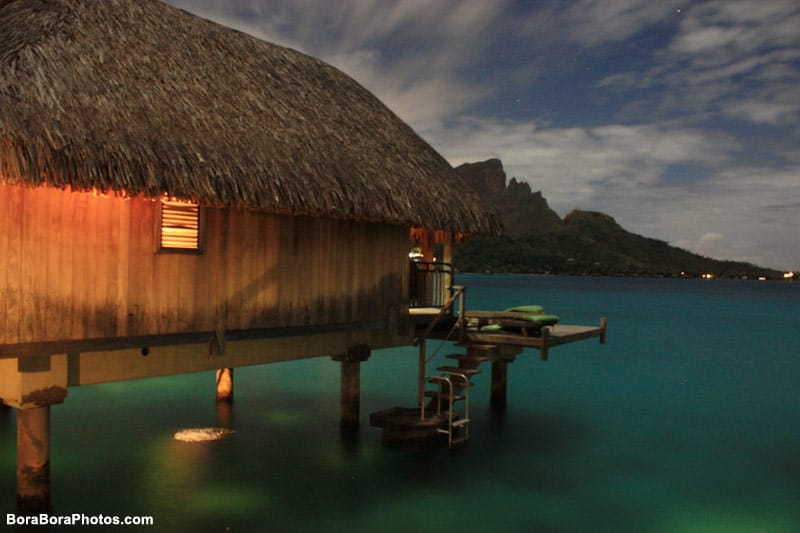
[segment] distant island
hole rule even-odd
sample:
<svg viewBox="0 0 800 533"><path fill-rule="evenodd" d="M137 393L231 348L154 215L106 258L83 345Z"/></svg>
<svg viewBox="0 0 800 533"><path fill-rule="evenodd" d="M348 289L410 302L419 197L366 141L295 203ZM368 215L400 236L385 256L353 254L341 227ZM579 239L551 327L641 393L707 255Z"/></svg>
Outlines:
<svg viewBox="0 0 800 533"><path fill-rule="evenodd" d="M515 273L655 277L714 277L734 279L784 279L783 272L743 262L718 260L698 255L656 239L648 238L625 230L609 215L597 212L574 210L562 218L549 207L541 191L533 192L528 184L513 178L507 183L502 163L498 158L485 161L460 165L456 169L465 181L478 192L500 215L506 231L502 236L489 239L473 239L459 245L454 254L454 267L463 272Z"/></svg>

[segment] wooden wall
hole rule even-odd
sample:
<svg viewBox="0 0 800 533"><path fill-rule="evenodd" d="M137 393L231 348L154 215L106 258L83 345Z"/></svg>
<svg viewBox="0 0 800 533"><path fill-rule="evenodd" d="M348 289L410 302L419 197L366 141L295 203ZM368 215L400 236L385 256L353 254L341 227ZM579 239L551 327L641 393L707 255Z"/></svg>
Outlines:
<svg viewBox="0 0 800 533"><path fill-rule="evenodd" d="M407 227L207 208L202 212L203 254L157 252L157 230L158 202L143 198L125 199L51 189L0 185L0 344L183 333L386 320L392 314L399 317L406 305Z"/></svg>

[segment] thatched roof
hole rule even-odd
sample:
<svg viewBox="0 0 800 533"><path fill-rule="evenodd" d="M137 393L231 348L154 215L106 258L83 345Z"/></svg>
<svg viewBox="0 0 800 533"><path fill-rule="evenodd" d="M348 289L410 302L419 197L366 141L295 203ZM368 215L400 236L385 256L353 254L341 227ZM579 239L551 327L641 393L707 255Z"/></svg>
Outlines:
<svg viewBox="0 0 800 533"><path fill-rule="evenodd" d="M207 204L376 221L483 234L497 232L497 216L484 210L447 162L367 90L335 68L296 51L265 42L153 0L0 0L0 182L112 191L153 196L166 194Z"/></svg>

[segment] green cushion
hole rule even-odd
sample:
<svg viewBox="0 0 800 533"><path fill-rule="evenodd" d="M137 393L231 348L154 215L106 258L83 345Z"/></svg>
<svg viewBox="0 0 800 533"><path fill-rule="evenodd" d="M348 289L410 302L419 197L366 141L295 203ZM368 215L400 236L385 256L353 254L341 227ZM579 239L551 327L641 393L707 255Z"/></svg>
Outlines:
<svg viewBox="0 0 800 533"><path fill-rule="evenodd" d="M527 305L523 306L518 306L506 309L505 312L516 312L536 314L543 313L544 311L543 307L539 305Z"/></svg>
<svg viewBox="0 0 800 533"><path fill-rule="evenodd" d="M531 325L539 326L540 327L554 325L559 321L559 317L554 315L545 315L520 315L519 320L524 320L531 323ZM504 329L500 324L491 324L480 327L480 331L485 332L498 332ZM517 328L509 328L512 330L519 329Z"/></svg>
<svg viewBox="0 0 800 533"><path fill-rule="evenodd" d="M559 321L559 317L555 315L545 315L527 315L522 317L524 320L532 322L540 326L554 325Z"/></svg>

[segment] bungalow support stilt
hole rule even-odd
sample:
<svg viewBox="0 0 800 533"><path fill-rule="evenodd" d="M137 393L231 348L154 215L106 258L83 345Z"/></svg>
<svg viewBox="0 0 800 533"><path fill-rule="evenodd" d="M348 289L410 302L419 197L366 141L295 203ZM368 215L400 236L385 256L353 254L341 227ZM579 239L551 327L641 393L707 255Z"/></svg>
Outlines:
<svg viewBox="0 0 800 533"><path fill-rule="evenodd" d="M17 427L16 452L17 510L18 514L29 515L49 512L51 499L50 494L50 406L64 402L67 395L68 371L68 356L64 353L50 356L30 356L22 358L0 358L0 392L6 405L13 407L17 412L16 421Z"/></svg>
<svg viewBox="0 0 800 533"><path fill-rule="evenodd" d="M340 413L340 427L344 429L353 429L358 428L360 420L360 361L341 361L341 390Z"/></svg>
<svg viewBox="0 0 800 533"><path fill-rule="evenodd" d="M223 367L216 370L216 397L218 402L233 402L233 368ZM214 335L209 344L209 355L213 357L225 357L225 331L223 327L218 325Z"/></svg>
<svg viewBox="0 0 800 533"><path fill-rule="evenodd" d="M216 423L218 427L225 428L233 428L233 402L229 401L219 401L215 403L216 409Z"/></svg>
<svg viewBox="0 0 800 533"><path fill-rule="evenodd" d="M233 368L221 368L216 371L216 397L218 402L233 402Z"/></svg>
<svg viewBox="0 0 800 533"><path fill-rule="evenodd" d="M50 439L50 405L18 409L17 418L17 511L21 514L36 514L49 511L50 507L50 478L49 461Z"/></svg>
<svg viewBox="0 0 800 533"><path fill-rule="evenodd" d="M364 345L356 345L351 347L347 354L333 356L333 360L341 362L341 388L340 411L340 430L354 430L359 427L360 419L360 364L368 359L371 353L370 348Z"/></svg>

